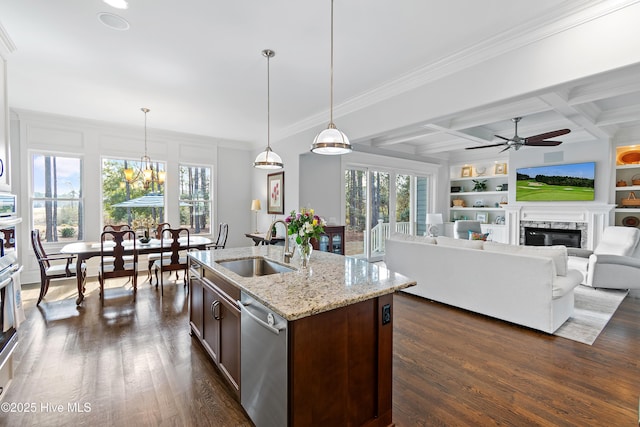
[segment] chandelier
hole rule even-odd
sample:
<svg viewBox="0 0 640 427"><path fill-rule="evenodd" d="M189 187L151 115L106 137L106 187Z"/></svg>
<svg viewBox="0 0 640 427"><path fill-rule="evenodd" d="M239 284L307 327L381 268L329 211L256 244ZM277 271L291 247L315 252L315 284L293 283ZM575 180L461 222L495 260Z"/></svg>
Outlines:
<svg viewBox="0 0 640 427"><path fill-rule="evenodd" d="M147 114L150 110L147 108L141 108L145 116L144 129L144 154L141 158L140 163L140 168L137 172L131 167L124 170L125 181L131 185L137 181L141 183L145 190L153 183L160 185L164 184L166 175L165 171L154 170L151 159L147 153Z"/></svg>

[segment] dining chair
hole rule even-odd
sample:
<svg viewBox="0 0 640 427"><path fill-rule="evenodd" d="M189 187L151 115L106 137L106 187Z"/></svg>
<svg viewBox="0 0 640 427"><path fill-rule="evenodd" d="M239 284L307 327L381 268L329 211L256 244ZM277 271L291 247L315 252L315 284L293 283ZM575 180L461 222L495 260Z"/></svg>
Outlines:
<svg viewBox="0 0 640 427"><path fill-rule="evenodd" d="M137 271L138 257L136 245L137 241L134 231L129 229L120 231L103 231L101 235L101 245L100 256L101 260L98 280L100 285L100 298L103 306L105 297L105 281L108 279L120 278L125 277L131 280L133 287L134 301L137 290ZM132 250L132 255L125 255L125 250ZM124 241L127 241L126 249Z"/></svg>
<svg viewBox="0 0 640 427"><path fill-rule="evenodd" d="M168 252L166 257L162 257L154 262L153 267L155 271L156 281L156 289L160 282L161 294L163 294L163 286L164 272L179 271L184 269L184 285L186 288L188 281L188 262L185 248L181 250L181 245L187 245L185 247L190 247L190 234L187 228L166 229L161 240L161 249L162 253ZM160 272L160 278L157 277Z"/></svg>
<svg viewBox="0 0 640 427"><path fill-rule="evenodd" d="M225 249L228 233L228 223L220 223L218 229L218 234L215 242L210 244L206 245L206 248L211 249Z"/></svg>
<svg viewBox="0 0 640 427"><path fill-rule="evenodd" d="M31 241L33 249L39 265L41 284L39 297L37 303L38 306L48 292L49 286L52 279L58 279L76 277L77 266L74 260L76 255L57 253L47 254L44 249L41 242L39 229L31 230ZM86 277L86 264L82 263L81 267L83 287Z"/></svg>
<svg viewBox="0 0 640 427"><path fill-rule="evenodd" d="M170 253L152 253L148 255L148 273L147 280L152 284L152 268L155 261L161 258L170 256ZM166 222L158 224L155 231L155 239L163 239L165 230L171 229L170 223ZM176 278L178 277L176 272Z"/></svg>

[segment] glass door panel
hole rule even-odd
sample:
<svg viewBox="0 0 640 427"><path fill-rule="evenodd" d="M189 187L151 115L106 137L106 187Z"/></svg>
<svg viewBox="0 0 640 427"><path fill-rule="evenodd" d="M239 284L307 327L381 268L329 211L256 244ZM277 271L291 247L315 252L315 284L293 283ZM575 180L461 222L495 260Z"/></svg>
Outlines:
<svg viewBox="0 0 640 427"><path fill-rule="evenodd" d="M386 172L376 171L370 171L369 175L370 179L370 223L371 232L370 247L370 261L381 259L384 254L385 244L386 238L390 235L389 222L390 217L389 212L389 204L390 174Z"/></svg>
<svg viewBox="0 0 640 427"><path fill-rule="evenodd" d="M367 175L366 170L358 169L346 169L345 174L345 256L366 257L365 246L366 235L367 201L368 196Z"/></svg>
<svg viewBox="0 0 640 427"><path fill-rule="evenodd" d="M395 208L395 232L405 234L411 235L413 231L411 225L411 189L412 177L409 175L404 175L398 174L396 177L396 182L395 189L396 193Z"/></svg>

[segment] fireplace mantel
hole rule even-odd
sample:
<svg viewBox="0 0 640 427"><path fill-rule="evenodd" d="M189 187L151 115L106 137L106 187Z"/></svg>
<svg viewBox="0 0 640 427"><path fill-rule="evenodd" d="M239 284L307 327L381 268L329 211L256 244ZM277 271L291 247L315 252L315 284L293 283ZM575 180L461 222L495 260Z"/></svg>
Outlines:
<svg viewBox="0 0 640 427"><path fill-rule="evenodd" d="M509 238L509 243L517 245L520 244L520 221L586 223L587 227L587 234L586 249L593 249L599 241L605 227L611 225L611 215L615 206L612 204L545 204L512 204L504 206Z"/></svg>

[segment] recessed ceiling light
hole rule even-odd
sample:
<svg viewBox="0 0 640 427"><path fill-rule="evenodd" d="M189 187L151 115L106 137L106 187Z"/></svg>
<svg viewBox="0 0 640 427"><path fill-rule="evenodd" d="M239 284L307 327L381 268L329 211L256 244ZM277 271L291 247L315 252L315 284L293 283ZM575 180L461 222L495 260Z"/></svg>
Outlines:
<svg viewBox="0 0 640 427"><path fill-rule="evenodd" d="M130 28L130 24L123 18L117 15L105 12L102 12L97 15L100 22L106 26L112 29L121 31L125 31Z"/></svg>
<svg viewBox="0 0 640 427"><path fill-rule="evenodd" d="M127 9L128 7L128 2L125 0L103 0L104 3L108 4L108 5L118 9Z"/></svg>

